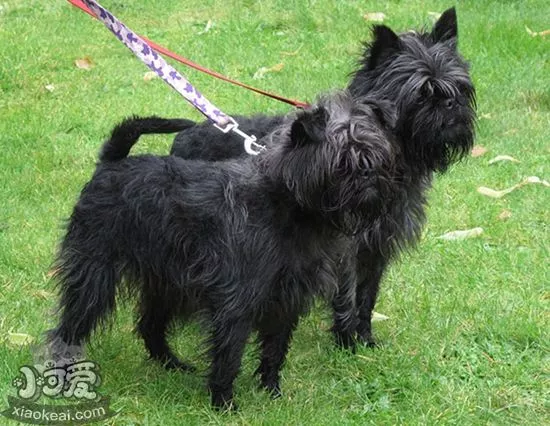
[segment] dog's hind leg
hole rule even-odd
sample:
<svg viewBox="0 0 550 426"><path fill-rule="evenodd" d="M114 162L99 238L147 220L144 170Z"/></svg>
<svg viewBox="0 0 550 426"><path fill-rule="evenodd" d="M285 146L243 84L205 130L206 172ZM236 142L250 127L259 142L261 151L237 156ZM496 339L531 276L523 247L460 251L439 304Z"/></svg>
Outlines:
<svg viewBox="0 0 550 426"><path fill-rule="evenodd" d="M267 327L260 326L258 338L261 348L261 358L260 365L254 374L259 374L262 386L271 393L272 397L276 398L281 396L280 383L280 372L290 345L292 334L296 327L298 322L298 315L290 320L285 317L285 324L278 324L274 327L272 323Z"/></svg>
<svg viewBox="0 0 550 426"><path fill-rule="evenodd" d="M166 337L167 330L173 318L173 310L170 304L164 303L164 299L160 296L148 293L143 293L141 298L140 309L140 315L137 326L137 330L143 339L146 347L152 359L160 362L166 369L177 369L191 371L196 370L193 366L179 360L177 356L173 354L168 344Z"/></svg>
<svg viewBox="0 0 550 426"><path fill-rule="evenodd" d="M386 266L388 262L387 258L380 253L369 251L360 253L358 258L359 266L358 276L357 299L359 322L357 328L357 335L359 340L367 346L372 347L376 345L372 332L371 321L374 308L376 301L380 283Z"/></svg>
<svg viewBox="0 0 550 426"><path fill-rule="evenodd" d="M216 311L215 317L213 320L213 332L210 342L210 352L212 359L208 385L211 395L211 401L213 406L217 408L224 409L236 410L237 406L233 401L233 383L239 372L243 353L246 342L252 330L252 325L251 320L242 315L238 316L225 312Z"/></svg>

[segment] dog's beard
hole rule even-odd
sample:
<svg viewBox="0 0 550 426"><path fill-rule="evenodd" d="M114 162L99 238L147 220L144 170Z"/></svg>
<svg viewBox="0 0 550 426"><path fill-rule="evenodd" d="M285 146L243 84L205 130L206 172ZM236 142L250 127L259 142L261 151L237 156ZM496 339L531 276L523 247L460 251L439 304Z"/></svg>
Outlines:
<svg viewBox="0 0 550 426"><path fill-rule="evenodd" d="M475 110L469 105L457 107L455 111L442 111L435 108L428 108L424 107L416 111L409 110L401 116L407 118L399 125L398 129L404 144L403 148L409 165L415 167L432 171L444 172L453 163L463 158L471 151L475 135ZM428 100L426 104L436 104L432 100Z"/></svg>
<svg viewBox="0 0 550 426"><path fill-rule="evenodd" d="M362 232L378 217L384 213L384 209L391 201L394 196L392 189L392 182L387 175L392 169L387 169L383 171L368 171L364 175L351 173L346 176L342 175L339 179L340 184L332 189L324 192L320 205L320 211L325 214L334 227L345 235L352 236Z"/></svg>

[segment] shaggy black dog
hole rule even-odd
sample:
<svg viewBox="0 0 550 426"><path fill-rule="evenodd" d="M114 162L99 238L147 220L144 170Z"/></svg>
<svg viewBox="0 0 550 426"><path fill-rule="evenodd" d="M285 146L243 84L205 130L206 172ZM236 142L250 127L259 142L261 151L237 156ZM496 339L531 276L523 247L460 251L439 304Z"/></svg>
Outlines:
<svg viewBox="0 0 550 426"><path fill-rule="evenodd" d="M358 252L358 279L357 300L359 320L357 337L366 344L374 345L370 319L375 303L380 281L387 264L406 244L417 240L424 222L425 191L429 188L433 171L444 171L449 164L469 151L473 142L475 113L475 91L468 72L468 67L457 51L457 21L455 8L445 11L430 31L404 33L399 36L386 26L374 26L373 41L367 45L361 65L349 85L350 92L357 98L372 92L395 103L398 117L395 135L402 146L406 168L401 171L400 203L394 203L393 208L373 222L362 236ZM171 153L186 158L198 158L206 160L218 160L244 155L242 139L235 135L222 134L208 123L203 123L177 134ZM236 116L241 128L247 132L261 137L281 123L282 116L267 117L263 116L248 117Z"/></svg>
<svg viewBox="0 0 550 426"><path fill-rule="evenodd" d="M316 106L283 119L281 125L263 139L269 147L261 155L219 162L186 160L173 156L126 156L140 134L175 131L190 126L186 120L130 119L118 126L103 147L95 174L83 189L68 224L55 267L61 293L59 326L50 333L51 340L73 345L86 342L93 330L113 312L117 293L133 294L140 300L137 328L151 356L171 368L190 368L172 353L165 338L171 321L198 313L209 320L211 364L209 386L214 407L232 406L234 380L239 370L244 346L252 330L257 329L262 358L258 370L262 385L277 396L279 392L279 376L295 326L318 294L335 300L336 311L342 305L347 310L336 316L338 329L346 341L355 330L356 315L349 315L355 303L355 242L351 235L363 232L401 202L406 147L394 141L388 128L394 125L393 107L377 98L355 99L345 92L321 99Z"/></svg>

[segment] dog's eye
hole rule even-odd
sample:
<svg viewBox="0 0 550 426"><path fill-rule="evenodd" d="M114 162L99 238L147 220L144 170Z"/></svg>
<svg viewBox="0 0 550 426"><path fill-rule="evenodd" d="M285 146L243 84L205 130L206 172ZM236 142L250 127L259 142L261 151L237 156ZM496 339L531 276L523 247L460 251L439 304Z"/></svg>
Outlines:
<svg viewBox="0 0 550 426"><path fill-rule="evenodd" d="M447 98L442 101L443 108L444 107L450 109L454 107L455 103L456 102L454 98Z"/></svg>

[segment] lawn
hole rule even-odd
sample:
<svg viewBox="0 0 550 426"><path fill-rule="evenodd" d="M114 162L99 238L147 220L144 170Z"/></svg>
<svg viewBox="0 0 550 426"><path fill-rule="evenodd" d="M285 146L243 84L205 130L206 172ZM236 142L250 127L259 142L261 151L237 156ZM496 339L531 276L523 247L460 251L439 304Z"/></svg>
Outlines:
<svg viewBox="0 0 550 426"><path fill-rule="evenodd" d="M211 424L321 425L362 424L518 424L535 425L550 424L549 341L550 259L550 188L540 184L526 185L497 200L477 192L479 186L500 190L512 186L531 175L550 181L550 35L529 34L550 29L550 4L547 0L497 1L457 1L461 53L470 60L478 95L478 146L486 148L437 179L430 195L427 226L418 248L402 256L387 273L376 310L390 319L373 324L379 347L352 354L334 349L329 333L330 314L322 302L300 323L282 375L283 398L272 400L260 389L252 375L257 363L253 345L249 345L236 386L237 414L219 414L210 408L203 373L208 363L201 355L199 328L189 327L174 334L173 343L179 353L201 367L199 375L168 372L148 361L142 344L132 332L133 305L120 306L113 328L95 336L87 355L101 366L101 393L111 398L111 407L119 413L106 424L198 425ZM144 79L147 70L102 25L61 0L0 0L0 411L5 408L20 366L31 363L30 349L15 338L17 332L35 339L55 324L56 291L48 273L67 218L83 184L90 178L102 140L115 123L131 114L201 118L181 97L158 79ZM368 12L384 12L386 24L400 31L432 24L433 14L453 5L442 1L254 1L250 0L116 1L101 2L136 31L193 60L232 77L293 98L310 101L322 91L345 86L372 23L362 17ZM290 107L176 65L210 100L228 113L285 112ZM144 137L134 151L168 153L171 137ZM456 242L437 238L443 233L481 227L483 234ZM488 163L499 154L520 160ZM252 78L261 67L270 68L261 78ZM83 69L74 64L81 58L90 66Z"/></svg>

